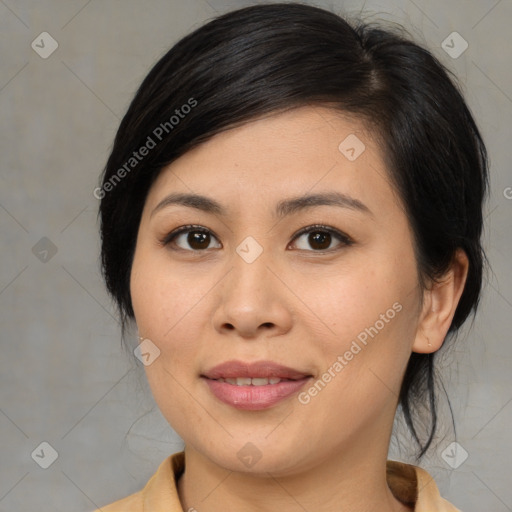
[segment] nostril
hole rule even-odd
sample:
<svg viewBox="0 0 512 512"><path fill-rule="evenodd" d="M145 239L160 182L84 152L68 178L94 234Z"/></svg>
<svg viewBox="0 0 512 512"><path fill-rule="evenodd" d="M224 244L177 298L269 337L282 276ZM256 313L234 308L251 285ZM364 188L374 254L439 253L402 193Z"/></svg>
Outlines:
<svg viewBox="0 0 512 512"><path fill-rule="evenodd" d="M262 324L260 324L264 327L268 327L270 328L274 326L274 324L270 322L266 322Z"/></svg>

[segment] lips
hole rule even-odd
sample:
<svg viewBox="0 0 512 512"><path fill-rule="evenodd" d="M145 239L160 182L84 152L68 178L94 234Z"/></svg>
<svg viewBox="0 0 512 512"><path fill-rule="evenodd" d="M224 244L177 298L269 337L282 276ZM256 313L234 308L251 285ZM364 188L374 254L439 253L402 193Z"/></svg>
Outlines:
<svg viewBox="0 0 512 512"><path fill-rule="evenodd" d="M201 376L210 391L218 400L235 408L250 411L255 411L269 408L299 392L302 387L313 377L308 373L278 364L271 361L261 361L250 363L233 360L220 364L205 372Z"/></svg>
<svg viewBox="0 0 512 512"><path fill-rule="evenodd" d="M311 374L275 363L271 361L259 361L250 363L236 360L231 360L218 365L205 372L202 376L212 380L225 379L268 379L297 380L312 376ZM257 381L256 386L260 383Z"/></svg>

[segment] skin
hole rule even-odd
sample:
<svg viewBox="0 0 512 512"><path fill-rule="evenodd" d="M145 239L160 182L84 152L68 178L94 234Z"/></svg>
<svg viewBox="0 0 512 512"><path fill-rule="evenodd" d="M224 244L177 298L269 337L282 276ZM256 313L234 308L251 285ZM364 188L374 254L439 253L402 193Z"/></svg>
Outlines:
<svg viewBox="0 0 512 512"><path fill-rule="evenodd" d="M392 496L386 482L385 465L401 381L411 352L433 352L441 347L466 280L468 260L460 250L444 279L426 290L420 290L411 227L387 174L381 149L359 121L327 108L310 106L267 116L219 134L185 154L163 170L149 192L141 219L131 276L131 293L139 335L150 340L160 349L160 356L145 369L152 393L165 418L185 442L186 469L177 486L184 511L192 507L201 512L234 511L298 510L332 511L409 510ZM349 347L358 334L374 324L397 302L403 307L351 361L307 404L300 403L296 394L263 411L242 411L220 402L209 390L200 374L226 360L254 361L268 359L312 375L315 382ZM277 202L293 197L333 191L346 194L364 203L372 213L334 205L312 206L279 218L273 213ZM227 211L222 215L179 204L156 207L167 195L178 192L200 194L215 200ZM293 239L299 229L317 224L328 226L347 234L353 243L348 245L333 237L320 247L305 234ZM185 234L165 245L162 240L175 229L191 223L211 230L211 241L191 247ZM365 144L365 150L352 162L337 147L351 133ZM248 264L235 250L250 235L264 250L256 260ZM236 454L250 441L262 458L248 468Z"/></svg>

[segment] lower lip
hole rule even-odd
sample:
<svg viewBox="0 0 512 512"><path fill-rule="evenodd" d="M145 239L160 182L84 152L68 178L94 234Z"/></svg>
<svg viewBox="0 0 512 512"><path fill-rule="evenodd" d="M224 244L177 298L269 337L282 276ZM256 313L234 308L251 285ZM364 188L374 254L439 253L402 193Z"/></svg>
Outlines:
<svg viewBox="0 0 512 512"><path fill-rule="evenodd" d="M282 381L276 384L269 384L261 386L246 385L242 386L235 385L206 378L204 378L212 393L221 401L238 409L249 410L261 410L272 406L282 400L287 398L300 390L311 377L306 377L298 380Z"/></svg>

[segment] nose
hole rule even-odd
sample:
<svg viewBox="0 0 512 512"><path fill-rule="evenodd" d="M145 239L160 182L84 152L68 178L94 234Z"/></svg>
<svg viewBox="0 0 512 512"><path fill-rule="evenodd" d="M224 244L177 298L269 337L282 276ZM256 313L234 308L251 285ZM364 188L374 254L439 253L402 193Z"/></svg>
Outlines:
<svg viewBox="0 0 512 512"><path fill-rule="evenodd" d="M234 266L221 283L217 307L213 315L214 328L220 333L235 335L247 339L262 337L271 337L284 334L292 328L292 311L290 305L291 295L281 280L276 277L275 272L269 269L267 259L262 255L254 262L248 263L237 255L234 259Z"/></svg>

